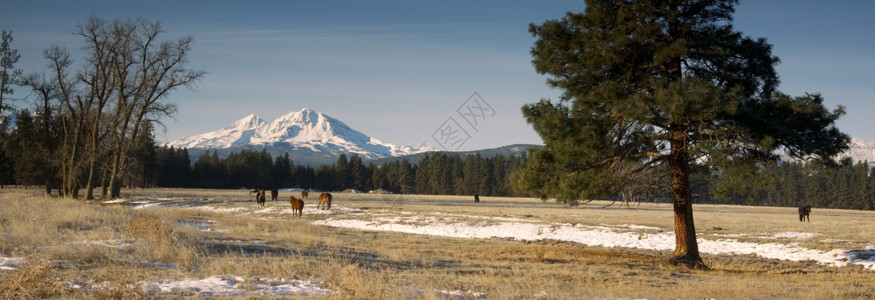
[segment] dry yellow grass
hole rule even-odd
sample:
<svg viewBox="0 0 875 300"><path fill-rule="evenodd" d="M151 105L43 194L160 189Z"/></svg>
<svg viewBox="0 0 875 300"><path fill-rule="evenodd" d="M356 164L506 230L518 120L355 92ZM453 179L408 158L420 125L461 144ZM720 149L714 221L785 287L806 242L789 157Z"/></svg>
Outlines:
<svg viewBox="0 0 875 300"><path fill-rule="evenodd" d="M18 270L2 277L3 282L0 282L0 297L5 299L22 298L51 298L64 297L74 293L74 290L67 285L63 278L59 277L57 270L59 267L43 259L33 258L29 258L25 266Z"/></svg>
<svg viewBox="0 0 875 300"><path fill-rule="evenodd" d="M245 191L156 189L125 191L130 198L164 199L169 205L136 210L129 206L88 204L64 199L44 199L25 190L3 190L0 199L0 256L28 257L29 264L16 270L0 271L0 290L3 298L120 298L157 297L138 286L139 281L206 277L225 274L253 278L285 278L316 281L335 292L327 298L354 299L446 299L451 291L459 298L520 299L637 298L713 298L872 299L875 273L855 267L835 268L811 262L794 262L765 259L747 255L703 255L711 270L686 270L663 262L664 252L646 250L587 247L568 242L495 239L477 240L354 230L312 225L312 221L329 217L305 213L303 218L293 218L282 212L289 204L268 202L269 213L257 213ZM386 202L380 195L335 194L334 206L360 210L362 217L388 212L525 218L536 222L596 225L639 224L671 231L671 206L664 204L644 204L630 208L602 208L606 203L593 203L574 208L530 199L480 197L482 202L475 205L469 197L415 196L403 204ZM858 247L872 242L874 212L814 209L811 223L800 224L793 209L710 205L694 206L700 237L714 233L764 235L790 231L814 232L837 241L824 244L823 238L800 241L808 247ZM200 210L201 206L220 207L227 210ZM72 288L70 283L100 288ZM186 293L159 297L190 297Z"/></svg>

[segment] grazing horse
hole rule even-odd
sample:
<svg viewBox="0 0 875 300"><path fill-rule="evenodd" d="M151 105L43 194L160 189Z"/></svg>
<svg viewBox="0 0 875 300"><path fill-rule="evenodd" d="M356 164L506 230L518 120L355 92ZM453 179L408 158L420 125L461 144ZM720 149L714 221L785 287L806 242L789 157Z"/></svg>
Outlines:
<svg viewBox="0 0 875 300"><path fill-rule="evenodd" d="M321 206L321 209L326 209L324 210L330 209L332 201L333 196L329 193L324 193L320 194L317 206L318 210Z"/></svg>
<svg viewBox="0 0 875 300"><path fill-rule="evenodd" d="M256 199L257 205L259 208L263 208L265 205L265 191L261 190L256 193Z"/></svg>
<svg viewBox="0 0 875 300"><path fill-rule="evenodd" d="M810 217L811 207L810 205L806 205L798 208L800 222L804 222L805 218L806 219L810 222Z"/></svg>
<svg viewBox="0 0 875 300"><path fill-rule="evenodd" d="M290 204L292 208L292 215L302 216L302 212L304 204L303 200L295 198L294 196L290 196Z"/></svg>
<svg viewBox="0 0 875 300"><path fill-rule="evenodd" d="M302 194L302 199L307 199L307 198L309 194L309 189L304 189L303 191L302 189L301 196Z"/></svg>
<svg viewBox="0 0 875 300"><path fill-rule="evenodd" d="M278 195L278 190L276 188L272 188L274 189L271 189L271 197L272 201L277 201Z"/></svg>

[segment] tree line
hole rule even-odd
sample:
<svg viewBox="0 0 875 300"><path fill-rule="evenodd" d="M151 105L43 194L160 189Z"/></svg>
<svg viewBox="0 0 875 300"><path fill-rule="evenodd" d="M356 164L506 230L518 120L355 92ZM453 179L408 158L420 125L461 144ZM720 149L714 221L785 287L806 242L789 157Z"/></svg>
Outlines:
<svg viewBox="0 0 875 300"><path fill-rule="evenodd" d="M737 186L736 193L730 193L726 199L733 203L755 205L782 206L796 207L807 205L818 208L828 208L870 210L875 209L875 191L873 191L873 178L869 164L864 161L832 168L819 164L796 162L784 162L763 170L762 180L752 178L744 181L736 181L732 184Z"/></svg>
<svg viewBox="0 0 875 300"><path fill-rule="evenodd" d="M151 152L141 152L146 156L139 156L133 161L150 163L133 165L132 170L142 170L142 172L134 172L129 182L136 187L214 188L225 189L258 188L264 189L277 188L308 188L338 191L349 189L365 192L375 191L380 192L448 195L526 196L512 188L510 176L526 157L497 155L492 157L484 157L479 154L463 156L456 153L433 152L423 155L417 164L405 158L382 163L366 162L356 154L349 155L341 154L334 164L314 167L292 161L288 153L275 157L265 151L244 150L232 153L221 159L216 151L208 151L191 164L187 149L162 146L155 146Z"/></svg>

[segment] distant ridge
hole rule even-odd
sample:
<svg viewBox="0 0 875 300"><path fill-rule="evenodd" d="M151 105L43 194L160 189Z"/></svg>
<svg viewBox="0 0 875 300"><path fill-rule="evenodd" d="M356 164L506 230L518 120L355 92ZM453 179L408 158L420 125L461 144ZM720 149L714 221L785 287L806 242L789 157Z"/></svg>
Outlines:
<svg viewBox="0 0 875 300"><path fill-rule="evenodd" d="M439 150L424 152L403 156L378 159L373 162L379 165L386 162L392 162L397 160L406 159L411 163L418 163L424 156L434 152L452 154L456 154L463 158L472 155L478 154L485 158L492 158L499 155L507 157L514 156L527 155L529 149L543 147L542 145L526 144L514 144L510 145L480 150L464 151L443 151Z"/></svg>

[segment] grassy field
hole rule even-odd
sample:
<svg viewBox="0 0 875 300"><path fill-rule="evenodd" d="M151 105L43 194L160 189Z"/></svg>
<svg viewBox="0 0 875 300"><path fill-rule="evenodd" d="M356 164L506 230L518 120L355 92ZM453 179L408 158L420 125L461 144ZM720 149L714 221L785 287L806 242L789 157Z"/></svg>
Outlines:
<svg viewBox="0 0 875 300"><path fill-rule="evenodd" d="M314 221L330 219L374 219L394 214L450 215L479 225L483 219L520 218L546 224L578 224L598 226L647 225L643 234L673 231L670 204L641 204L622 209L599 201L573 208L534 199L481 197L482 203L473 203L471 197L335 194L332 211L316 211L313 194L307 202L303 218L293 218L287 210L289 192L280 192L280 202L267 202L267 210L258 211L246 191L227 190L157 189L122 191L127 200L112 204L87 203L66 199L44 199L37 190L5 189L0 192L0 258L23 258L24 263L0 272L0 298L259 298L393 299L397 298L452 299L708 298L875 299L875 272L857 266L835 267L811 261L794 262L749 255L702 255L711 270L690 270L666 264L667 251L595 247L554 240L525 241L507 238L471 239L351 229L314 225ZM817 238L785 239L787 243L813 249L862 249L875 243L875 212L813 209L810 223L800 223L793 208L698 205L694 207L699 238L716 240L726 236L757 243L780 232L816 233ZM251 294L212 296L185 289L164 294L144 288L144 282L191 278L205 278L218 275L240 276L246 280L237 285L254 292L265 279L312 281L331 293L311 295Z"/></svg>

